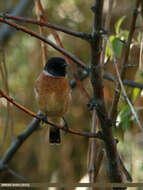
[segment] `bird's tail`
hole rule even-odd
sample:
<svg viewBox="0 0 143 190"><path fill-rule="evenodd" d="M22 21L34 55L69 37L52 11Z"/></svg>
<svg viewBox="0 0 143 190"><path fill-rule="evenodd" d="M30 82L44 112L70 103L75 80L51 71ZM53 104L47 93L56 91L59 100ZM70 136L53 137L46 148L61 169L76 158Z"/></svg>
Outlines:
<svg viewBox="0 0 143 190"><path fill-rule="evenodd" d="M54 144L60 144L61 142L61 138L60 129L59 129L55 127L50 126L52 127L50 127L49 136L49 143ZM51 119L50 120L50 121L58 125L62 124L61 123L61 118L53 118Z"/></svg>

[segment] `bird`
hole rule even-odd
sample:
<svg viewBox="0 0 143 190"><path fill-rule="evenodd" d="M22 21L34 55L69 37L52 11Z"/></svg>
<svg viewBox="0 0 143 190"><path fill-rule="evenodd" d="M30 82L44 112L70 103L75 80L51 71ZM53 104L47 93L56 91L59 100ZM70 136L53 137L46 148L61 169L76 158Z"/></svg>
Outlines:
<svg viewBox="0 0 143 190"><path fill-rule="evenodd" d="M65 59L61 57L52 57L47 60L43 70L38 77L35 83L35 89L36 99L40 110L42 114L44 114L48 120L58 125L61 125L63 119L65 125L63 126L67 128L68 131L68 126L66 121L64 118L65 115L68 111L71 103L71 93L69 79L68 80L66 68L68 65ZM60 144L61 140L60 129L55 127L50 127L49 136L49 142L52 144Z"/></svg>

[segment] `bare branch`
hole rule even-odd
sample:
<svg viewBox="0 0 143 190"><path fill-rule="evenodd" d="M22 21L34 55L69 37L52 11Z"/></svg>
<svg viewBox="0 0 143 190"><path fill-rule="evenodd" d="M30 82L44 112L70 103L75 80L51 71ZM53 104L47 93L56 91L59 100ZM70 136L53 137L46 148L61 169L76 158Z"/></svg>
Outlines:
<svg viewBox="0 0 143 190"><path fill-rule="evenodd" d="M5 17L5 19L10 19L23 22L28 23L35 24L40 26L44 26L50 28L64 33L72 36L86 40L90 40L91 39L91 35L83 32L79 32L71 30L72 29L65 28L65 27L50 23L48 23L44 21L39 21L35 19L23 17L10 15L8 14L1 13L0 16L1 17Z"/></svg>
<svg viewBox="0 0 143 190"><path fill-rule="evenodd" d="M108 3L108 9L105 20L104 26L104 30L107 31L109 30L111 18L112 13L113 3L114 1L113 0L109 0ZM101 62L103 65L104 63L105 56L106 44L106 40L103 40L103 46L102 44L103 47L101 59L102 59Z"/></svg>
<svg viewBox="0 0 143 190"><path fill-rule="evenodd" d="M123 84L132 88L136 88L143 89L143 85L142 83L134 82L135 81L125 79L124 81L123 79ZM117 76L111 74L107 72L104 72L104 76L103 74L104 79L108 80L112 82L115 82L115 84L118 80ZM85 71L81 72L78 76L80 81L81 79L81 81L83 80L89 76L89 73ZM76 86L76 82L74 79L70 81L70 85L72 89L73 88Z"/></svg>
<svg viewBox="0 0 143 190"><path fill-rule="evenodd" d="M108 112L105 105L104 95L103 88L103 73L101 63L100 64L101 58L101 36L100 31L102 27L102 16L103 0L95 0L94 5L92 9L94 13L94 19L92 36L91 45L91 82L93 87L94 95L95 108L99 119L101 124L102 132L104 136L105 149L106 149L108 165L109 171L108 169L108 174L110 178L111 182L122 182L122 177L120 169L118 156L116 144L114 140L114 139L111 126L113 125L109 122Z"/></svg>
<svg viewBox="0 0 143 190"><path fill-rule="evenodd" d="M19 174L8 167L7 169L9 173L13 174L11 175L18 179L24 182L31 182L29 181L31 180L27 179Z"/></svg>
<svg viewBox="0 0 143 190"><path fill-rule="evenodd" d="M95 152L96 150L97 152L96 147L96 139L92 138L91 140L91 144L89 148L90 148L90 157L89 170L88 168L89 172L88 171L89 175L89 181L90 183L94 183L95 181L94 182L95 178L95 167L94 169L96 161L95 156L96 155ZM92 113L92 123L91 132L95 133L97 129L97 125L96 125L97 123L96 118L97 120L96 115L96 110L94 109ZM93 189L92 187L91 190Z"/></svg>
<svg viewBox="0 0 143 190"><path fill-rule="evenodd" d="M130 174L125 167L123 162L119 156L120 166L121 167L123 172L125 175L127 180L131 182L132 182L132 178Z"/></svg>
<svg viewBox="0 0 143 190"><path fill-rule="evenodd" d="M42 41L41 42L42 59L42 62L43 68L46 63L47 59L48 48L47 44ZM36 11L34 12L36 12L37 20L41 21L41 15L38 5L37 1L35 0L34 3L35 3L35 7ZM45 28L41 26L39 26L39 31L41 36L44 36L45 32Z"/></svg>

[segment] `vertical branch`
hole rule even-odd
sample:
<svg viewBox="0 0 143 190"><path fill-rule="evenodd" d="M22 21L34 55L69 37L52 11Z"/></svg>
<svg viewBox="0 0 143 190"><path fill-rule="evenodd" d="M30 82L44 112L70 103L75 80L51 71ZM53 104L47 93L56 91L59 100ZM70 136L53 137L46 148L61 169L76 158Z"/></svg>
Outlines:
<svg viewBox="0 0 143 190"><path fill-rule="evenodd" d="M96 141L93 137L91 140L90 150L90 154L89 167L89 181L90 183L94 183L95 181L94 182L95 176L95 155L96 145ZM92 115L92 123L91 132L94 132L92 133L96 132L96 111L94 108ZM93 187L90 188L93 189Z"/></svg>
<svg viewBox="0 0 143 190"><path fill-rule="evenodd" d="M105 32L107 30L109 30L109 28L111 19L113 4L113 0L109 0L108 3L108 9L105 20L104 28ZM104 38L103 42L103 46L102 44L103 48L101 59L101 63L104 64L105 55L106 45L106 41Z"/></svg>
<svg viewBox="0 0 143 190"><path fill-rule="evenodd" d="M8 100L7 103L7 113L5 126L2 140L1 147L1 149L4 144L4 142L6 138L9 126L10 126L11 133L12 139L14 139L13 126L13 113L12 108ZM7 65L6 67L5 53L4 49L1 48L1 55L0 70L3 83L4 87L5 90L8 95L9 95L9 91L8 78Z"/></svg>
<svg viewBox="0 0 143 190"><path fill-rule="evenodd" d="M94 13L94 18L92 35L91 46L91 81L93 89L94 96L93 100L95 100L91 103L94 109L96 109L97 115L99 119L101 126L102 134L103 134L106 152L107 158L108 164L107 162L108 173L111 182L122 182L122 177L119 165L119 161L116 144L113 136L112 129L112 124L109 119L107 110L105 104L103 88L103 80L102 67L100 62L101 60L101 45L102 41L100 31L102 27L102 20L103 0L95 0L94 5L92 9ZM123 189L121 188L114 188L117 189Z"/></svg>
<svg viewBox="0 0 143 190"><path fill-rule="evenodd" d="M140 72L143 68L142 62L143 58L143 34L142 32L141 37L140 50L139 63L139 70ZM143 25L142 26L143 28Z"/></svg>
<svg viewBox="0 0 143 190"><path fill-rule="evenodd" d="M46 42L45 44L42 40L41 42L41 46L42 54L42 59L43 67L46 63L47 59L47 47ZM40 21L41 21L41 18L40 14L41 16L37 1L34 1L35 5L35 11L37 15L37 20ZM43 36L44 34L44 28L41 26L39 26L40 35Z"/></svg>
<svg viewBox="0 0 143 190"><path fill-rule="evenodd" d="M92 8L92 9L94 13L94 19L92 35L91 46L91 82L93 86L94 94L95 97L100 97L104 100L103 88L103 84L101 68L100 60L101 50L101 37L100 33L102 18L102 12L103 4L103 0L100 1L98 0L94 2L96 3L95 4ZM104 104L104 102L101 103ZM104 105L103 108L105 107ZM104 109L103 112L105 111Z"/></svg>

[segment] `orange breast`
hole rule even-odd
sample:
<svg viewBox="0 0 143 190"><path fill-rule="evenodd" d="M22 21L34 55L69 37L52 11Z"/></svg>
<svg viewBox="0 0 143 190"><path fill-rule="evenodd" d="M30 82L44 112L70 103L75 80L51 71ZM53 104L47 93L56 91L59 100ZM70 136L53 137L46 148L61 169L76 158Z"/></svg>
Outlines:
<svg viewBox="0 0 143 190"><path fill-rule="evenodd" d="M46 75L43 73L41 73L36 83L37 98L40 110L44 113L51 117L62 117L68 110L70 103L70 90L69 81L67 78L63 77L53 77Z"/></svg>

